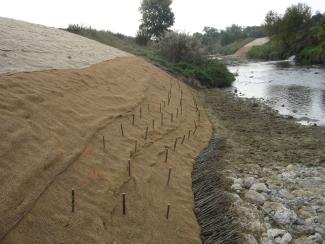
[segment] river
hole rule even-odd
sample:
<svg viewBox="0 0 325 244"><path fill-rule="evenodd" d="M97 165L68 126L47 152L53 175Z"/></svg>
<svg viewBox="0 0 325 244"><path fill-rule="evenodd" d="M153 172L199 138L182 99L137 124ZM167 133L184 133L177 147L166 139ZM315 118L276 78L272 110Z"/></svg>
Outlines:
<svg viewBox="0 0 325 244"><path fill-rule="evenodd" d="M237 75L236 79L231 88L233 91L237 90L237 94L242 97L262 99L267 104L284 115L290 115L294 117L301 123L306 125L315 124L325 126L325 71L324 67L314 66L309 67L296 65L292 62L288 61L276 62L253 62L231 66L228 66L229 70Z"/></svg>

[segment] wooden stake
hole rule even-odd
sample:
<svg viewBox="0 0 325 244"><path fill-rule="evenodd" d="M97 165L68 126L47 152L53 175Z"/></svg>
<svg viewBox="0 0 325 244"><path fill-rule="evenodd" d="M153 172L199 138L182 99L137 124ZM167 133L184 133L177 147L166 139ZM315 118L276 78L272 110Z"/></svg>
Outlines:
<svg viewBox="0 0 325 244"><path fill-rule="evenodd" d="M126 193L122 193L123 199L122 206L123 204L123 215L127 214L126 213Z"/></svg>
<svg viewBox="0 0 325 244"><path fill-rule="evenodd" d="M128 174L130 178L131 175L131 161L129 158L128 163Z"/></svg>
<svg viewBox="0 0 325 244"><path fill-rule="evenodd" d="M173 113L171 113L171 122L173 122Z"/></svg>
<svg viewBox="0 0 325 244"><path fill-rule="evenodd" d="M123 137L124 135L123 124L121 122L121 127L120 125L121 129L121 133Z"/></svg>
<svg viewBox="0 0 325 244"><path fill-rule="evenodd" d="M181 143L182 145L184 143L186 135L184 135L182 140Z"/></svg>
<svg viewBox="0 0 325 244"><path fill-rule="evenodd" d="M183 113L183 108L181 103L181 116Z"/></svg>
<svg viewBox="0 0 325 244"><path fill-rule="evenodd" d="M165 158L165 163L167 163L168 159L168 153L169 149L170 148L166 147Z"/></svg>
<svg viewBox="0 0 325 244"><path fill-rule="evenodd" d="M168 175L167 186L169 186L171 175L172 168L170 167L169 166L169 171Z"/></svg>
<svg viewBox="0 0 325 244"><path fill-rule="evenodd" d="M148 125L146 128L145 134L145 138L143 139L147 140L148 132Z"/></svg>
<svg viewBox="0 0 325 244"><path fill-rule="evenodd" d="M155 126L155 120L153 118L152 123L152 127L154 130Z"/></svg>
<svg viewBox="0 0 325 244"><path fill-rule="evenodd" d="M200 110L198 113L198 122L200 122Z"/></svg>
<svg viewBox="0 0 325 244"><path fill-rule="evenodd" d="M166 218L169 219L170 208L171 204L168 203L167 209Z"/></svg>
<svg viewBox="0 0 325 244"><path fill-rule="evenodd" d="M174 147L174 153L176 151L176 147L178 139L179 138L175 138Z"/></svg>
<svg viewBox="0 0 325 244"><path fill-rule="evenodd" d="M163 124L163 113L161 113L161 127Z"/></svg>
<svg viewBox="0 0 325 244"><path fill-rule="evenodd" d="M140 121L142 118L142 107L140 107L139 111L140 117Z"/></svg>
<svg viewBox="0 0 325 244"><path fill-rule="evenodd" d="M193 134L194 136L197 130L197 127L196 126L193 132Z"/></svg>
<svg viewBox="0 0 325 244"><path fill-rule="evenodd" d="M161 102L160 105L160 114L162 111Z"/></svg>
<svg viewBox="0 0 325 244"><path fill-rule="evenodd" d="M136 115L132 114L132 124L134 127L135 123L135 116Z"/></svg>
<svg viewBox="0 0 325 244"><path fill-rule="evenodd" d="M179 110L177 106L176 114L176 118L178 118L178 116Z"/></svg>
<svg viewBox="0 0 325 244"><path fill-rule="evenodd" d="M197 128L197 125L195 119L194 122L194 127Z"/></svg>
<svg viewBox="0 0 325 244"><path fill-rule="evenodd" d="M137 153L137 145L138 143L136 139L135 144L134 152Z"/></svg>
<svg viewBox="0 0 325 244"><path fill-rule="evenodd" d="M103 143L103 150L104 152L106 148L105 137L105 136L102 137Z"/></svg>
<svg viewBox="0 0 325 244"><path fill-rule="evenodd" d="M71 196L71 204L72 210L71 208L73 214L75 211L75 192L73 188L72 187Z"/></svg>
<svg viewBox="0 0 325 244"><path fill-rule="evenodd" d="M189 130L188 133L188 141L190 138L191 130Z"/></svg>

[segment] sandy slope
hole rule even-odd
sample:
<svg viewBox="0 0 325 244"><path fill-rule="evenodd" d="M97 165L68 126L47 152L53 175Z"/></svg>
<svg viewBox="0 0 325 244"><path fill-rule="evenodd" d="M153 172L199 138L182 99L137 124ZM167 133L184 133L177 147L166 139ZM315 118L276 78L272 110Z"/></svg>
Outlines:
<svg viewBox="0 0 325 244"><path fill-rule="evenodd" d="M84 69L22 73L6 76L0 76L0 151L1 155L0 162L0 240L5 243L199 243L199 228L193 212L193 197L191 187L191 172L193 159L208 142L211 132L211 127L205 113L201 110L200 123L193 101L192 90L184 84L173 79L169 75L139 58L125 57L103 62ZM194 130L194 119L198 125L197 133L188 138L182 146L179 141L175 152L170 148L168 163L164 162L166 145L172 147L176 137L180 139L190 130ZM134 148L135 141L138 141L138 153L132 156L132 177L128 178L127 161ZM71 188L76 190L76 212L71 214ZM127 194L127 214L123 217L121 207L123 191ZM168 167L172 167L171 186L166 186ZM167 203L172 203L169 221L165 218ZM181 90L183 91L183 114L180 115L180 104ZM167 106L167 97L170 88L172 92L171 103ZM164 116L164 124L160 124L160 103ZM143 139L147 125L149 129L148 140ZM106 142L106 150L103 150L102 138L104 134ZM132 114L135 114L135 125L132 127ZM124 136L121 135L121 122L124 129ZM170 121L170 113L174 114L173 122ZM139 113L140 107L142 112L141 120ZM151 126L155 119L155 128ZM179 112L176 118L177 107Z"/></svg>
<svg viewBox="0 0 325 244"><path fill-rule="evenodd" d="M262 37L264 38L258 38L247 44L238 50L237 51L233 56L245 57L245 56L250 49L255 46L260 46L265 44L271 40L267 37Z"/></svg>
<svg viewBox="0 0 325 244"><path fill-rule="evenodd" d="M57 29L16 20L0 17L0 74L21 72L30 71L38 71L48 69L83 68L93 64L120 56L127 56L128 54L119 50L86 38Z"/></svg>

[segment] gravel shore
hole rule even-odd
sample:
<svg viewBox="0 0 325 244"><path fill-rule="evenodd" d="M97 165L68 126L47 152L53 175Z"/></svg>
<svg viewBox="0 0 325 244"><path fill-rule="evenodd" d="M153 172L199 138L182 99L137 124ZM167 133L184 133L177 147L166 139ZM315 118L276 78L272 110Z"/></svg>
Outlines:
<svg viewBox="0 0 325 244"><path fill-rule="evenodd" d="M242 239L241 243L325 243L325 132L325 128L315 126L307 127L296 123L293 119L280 116L278 113L257 100L239 98L235 95L221 90L202 90L199 95L209 115L210 120L215 129L215 138L225 138L225 144L222 154L221 160L226 162L222 174L226 180L226 193L232 200L231 207L238 216L241 227Z"/></svg>

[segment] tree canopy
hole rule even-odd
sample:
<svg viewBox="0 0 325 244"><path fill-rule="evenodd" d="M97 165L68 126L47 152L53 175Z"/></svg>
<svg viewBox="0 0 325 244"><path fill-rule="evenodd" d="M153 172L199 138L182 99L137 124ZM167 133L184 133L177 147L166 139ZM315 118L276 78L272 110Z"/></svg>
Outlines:
<svg viewBox="0 0 325 244"><path fill-rule="evenodd" d="M163 36L164 32L168 30L174 23L174 14L172 11L170 6L173 0L142 0L140 10L142 17L141 24L139 28L139 32L143 35L147 35L148 39L159 39Z"/></svg>

